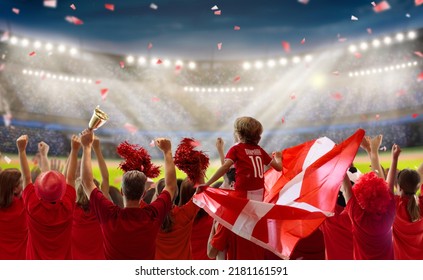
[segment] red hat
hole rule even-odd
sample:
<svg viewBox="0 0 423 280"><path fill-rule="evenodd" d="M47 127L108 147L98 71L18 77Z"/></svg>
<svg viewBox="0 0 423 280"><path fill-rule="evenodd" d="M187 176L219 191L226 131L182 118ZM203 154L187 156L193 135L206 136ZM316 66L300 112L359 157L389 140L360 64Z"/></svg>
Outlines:
<svg viewBox="0 0 423 280"><path fill-rule="evenodd" d="M52 171L42 172L37 178L34 184L36 194L38 198L44 200L48 202L54 202L58 201L62 199L66 191L67 186L66 181L64 175L57 171L50 170Z"/></svg>

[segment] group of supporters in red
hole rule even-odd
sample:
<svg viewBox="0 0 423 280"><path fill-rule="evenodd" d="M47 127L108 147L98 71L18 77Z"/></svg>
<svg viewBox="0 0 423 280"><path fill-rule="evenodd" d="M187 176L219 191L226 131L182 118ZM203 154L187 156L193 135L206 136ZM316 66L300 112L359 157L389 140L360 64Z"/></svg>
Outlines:
<svg viewBox="0 0 423 280"><path fill-rule="evenodd" d="M79 136L72 136L70 153L64 168L58 171L48 159L49 145L44 142L38 143L38 175L29 166L26 150L29 140L26 134L16 139L21 169L5 169L0 172L0 259L19 260L25 259L60 260L116 260L123 259L150 260L154 259L185 260L228 259L233 260L264 259L279 259L277 255L238 235L217 222L195 203L195 194L203 192L207 188L225 188L233 190L235 195L253 200L263 200L264 190L264 173L268 167L282 172L282 152L273 152L271 156L258 145L264 127L256 120L248 116L236 119L234 128L235 144L224 154L224 143L219 137L216 142L222 165L206 182L203 172L194 178L188 176L178 184L171 142L165 138L155 139L155 146L163 152L164 178L151 185L145 173L139 170L124 171L120 192L109 185L108 170L100 148L100 142L91 130L84 130ZM408 169L398 170L397 165L401 150L397 144L392 147L392 163L387 173L379 162L379 150L382 140L382 134L375 137L365 136L360 146L368 153L372 171L363 175L354 166L350 167L340 187L338 201L333 210L334 215L326 219L311 235L299 240L289 259L344 260L423 259L423 199L421 195L423 164L416 170ZM101 183L94 179L92 168L92 150L95 154L101 173ZM82 148L82 157L79 162L78 156Z"/></svg>

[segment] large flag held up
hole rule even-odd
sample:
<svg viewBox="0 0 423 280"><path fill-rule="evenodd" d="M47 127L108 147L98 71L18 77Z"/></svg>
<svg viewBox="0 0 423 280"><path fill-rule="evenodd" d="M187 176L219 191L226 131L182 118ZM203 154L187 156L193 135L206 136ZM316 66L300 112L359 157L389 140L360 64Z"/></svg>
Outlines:
<svg viewBox="0 0 423 280"><path fill-rule="evenodd" d="M264 202L254 201L238 197L233 191L227 190L208 188L201 193L194 196L194 202L208 213L221 224L240 236L245 238L267 249L282 258L288 259L299 239L306 237L312 233L324 220L328 216L332 215L341 183L349 167L354 159L365 132L361 128L344 141L338 144L325 137L314 140L283 150L282 154L283 162L283 172L278 172L272 169L265 173L265 181L266 189Z"/></svg>

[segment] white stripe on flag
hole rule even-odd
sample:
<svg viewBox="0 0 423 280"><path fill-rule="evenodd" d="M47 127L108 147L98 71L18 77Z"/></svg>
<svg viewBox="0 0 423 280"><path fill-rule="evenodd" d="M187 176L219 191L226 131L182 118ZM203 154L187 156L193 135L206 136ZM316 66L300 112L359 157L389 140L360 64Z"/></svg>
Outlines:
<svg viewBox="0 0 423 280"><path fill-rule="evenodd" d="M260 202L249 200L239 215L232 228L233 232L249 240L258 221L264 216L273 208L272 204Z"/></svg>
<svg viewBox="0 0 423 280"><path fill-rule="evenodd" d="M279 193L279 197L276 203L276 204L281 205L286 205L289 203L291 203L300 196L301 188L303 180L304 175L304 171L303 171L298 174L292 179L288 182L286 184L281 190Z"/></svg>
<svg viewBox="0 0 423 280"><path fill-rule="evenodd" d="M302 170L304 170L312 164L318 159L331 150L335 145L333 141L326 137L322 137L318 139L317 139L310 148L304 161Z"/></svg>

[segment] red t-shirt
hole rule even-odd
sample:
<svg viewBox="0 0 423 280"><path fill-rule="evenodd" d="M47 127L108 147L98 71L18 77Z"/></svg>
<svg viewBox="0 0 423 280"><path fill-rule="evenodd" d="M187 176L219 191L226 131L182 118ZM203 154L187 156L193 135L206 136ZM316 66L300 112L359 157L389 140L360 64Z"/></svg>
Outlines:
<svg viewBox="0 0 423 280"><path fill-rule="evenodd" d="M410 222L410 217L406 209L409 198L405 197L395 196L396 212L393 227L393 237L394 253L395 259L404 260L423 260L423 217L419 220L415 222ZM423 203L423 196L419 196L419 203L422 217L423 211L422 212Z"/></svg>
<svg viewBox="0 0 423 280"><path fill-rule="evenodd" d="M258 145L243 143L238 143L231 147L227 153L225 158L230 159L234 162L235 170L235 184L234 186L235 190L246 191L262 189L264 188L264 167L270 164L272 158Z"/></svg>
<svg viewBox="0 0 423 280"><path fill-rule="evenodd" d="M208 241L213 223L213 218L207 214L198 219L194 221L192 228L191 237L192 259L195 260L209 260L207 253L207 247Z"/></svg>
<svg viewBox="0 0 423 280"><path fill-rule="evenodd" d="M27 259L45 259L64 260L72 258L71 251L71 237L73 214L76 197L76 193L73 187L68 185L64 196L62 200L55 203L51 203L39 199L35 193L34 186L31 182L23 191L23 198L27 214L28 230Z"/></svg>
<svg viewBox="0 0 423 280"><path fill-rule="evenodd" d="M93 212L89 210L87 212L83 210L80 206L76 205L75 208L73 217L72 238L72 258L75 260L105 260L103 237L101 228L99 222L97 218Z"/></svg>
<svg viewBox="0 0 423 280"><path fill-rule="evenodd" d="M191 246L190 242L191 236L191 231L194 219L199 209L192 201L192 199L181 207L175 206L173 207L172 212L174 223L170 232L164 232L159 230L156 241L156 248L155 259L160 260L188 260L192 259Z"/></svg>
<svg viewBox="0 0 423 280"><path fill-rule="evenodd" d="M313 233L306 237L299 240L293 251L290 256L290 259L295 260L325 260L325 246L323 234L321 230L318 227Z"/></svg>
<svg viewBox="0 0 423 280"><path fill-rule="evenodd" d="M121 208L115 205L102 194L100 190L94 189L90 196L90 207L97 217L100 223L103 233L106 259L119 260L117 259L154 260L157 234L165 216L171 209L172 204L170 195L167 191L163 191L154 202L142 208Z"/></svg>
<svg viewBox="0 0 423 280"><path fill-rule="evenodd" d="M220 251L226 251L226 260L264 260L264 249L250 241L239 236L223 226L219 224L215 234L211 241L211 245L215 248Z"/></svg>
<svg viewBox="0 0 423 280"><path fill-rule="evenodd" d="M387 210L384 214L378 214L370 213L362 209L353 195L348 202L346 208L352 223L353 245L353 251L354 259L359 260L390 260L394 259L392 236L392 229L395 213L395 203L393 195Z"/></svg>
<svg viewBox="0 0 423 280"><path fill-rule="evenodd" d="M26 217L26 213L22 197L18 198L14 197L10 206L6 208L0 208L0 260L26 260L26 251L28 235L28 230Z"/></svg>
<svg viewBox="0 0 423 280"><path fill-rule="evenodd" d="M353 260L353 245L351 227L351 221L347 211L346 212L342 206L336 205L335 210L335 216L329 217L321 224L320 228L324 236L324 240L326 249L326 260Z"/></svg>

